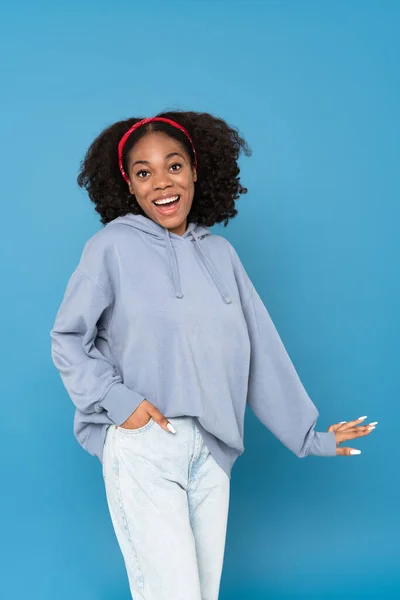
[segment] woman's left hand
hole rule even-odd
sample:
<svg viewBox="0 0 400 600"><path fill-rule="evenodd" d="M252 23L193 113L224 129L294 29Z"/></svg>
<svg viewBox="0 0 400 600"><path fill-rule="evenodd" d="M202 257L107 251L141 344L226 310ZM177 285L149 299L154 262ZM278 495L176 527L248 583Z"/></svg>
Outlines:
<svg viewBox="0 0 400 600"><path fill-rule="evenodd" d="M337 446L342 442L368 435L375 429L377 422L374 422L364 426L360 426L360 423L368 417L362 417L355 420L347 422L344 422L332 425L328 428L328 432L333 431L335 434ZM336 454L345 456L358 454L362 451L347 447L337 447L337 450Z"/></svg>

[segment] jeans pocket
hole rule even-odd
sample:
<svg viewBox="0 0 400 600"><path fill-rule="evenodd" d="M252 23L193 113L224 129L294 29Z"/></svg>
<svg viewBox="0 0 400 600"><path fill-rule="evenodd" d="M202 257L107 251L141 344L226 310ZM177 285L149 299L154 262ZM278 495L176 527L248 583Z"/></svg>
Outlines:
<svg viewBox="0 0 400 600"><path fill-rule="evenodd" d="M116 431L122 433L125 435L134 435L142 433L148 431L156 422L151 416L150 419L143 427L133 429L123 428L119 426L117 427Z"/></svg>

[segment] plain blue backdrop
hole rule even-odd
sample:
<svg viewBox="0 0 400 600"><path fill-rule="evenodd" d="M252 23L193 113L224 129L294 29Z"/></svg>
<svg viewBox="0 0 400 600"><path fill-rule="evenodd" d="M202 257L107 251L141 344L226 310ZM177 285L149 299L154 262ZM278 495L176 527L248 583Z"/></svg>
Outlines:
<svg viewBox="0 0 400 600"><path fill-rule="evenodd" d="M400 3L395 0L172 1L168 0L37 2L24 1L3 5L0 22L2 87L1 98L1 301L2 365L0 598L10 600L130 600L124 566L108 514L99 461L81 450L72 433L73 406L50 359L50 330L68 279L79 259L85 241L102 226L91 203L75 183L79 163L94 136L112 122L130 116L147 116L172 107L212 112L238 127L253 149L253 157L241 159L242 181L250 191L238 201L239 216L226 227L213 228L232 241L271 315L306 388L321 413L317 429L324 430L332 423L365 415L380 424L370 437L352 444L362 450L360 457L297 459L248 412L245 431L246 451L234 467L221 600L400 598L399 445L399 275Z"/></svg>

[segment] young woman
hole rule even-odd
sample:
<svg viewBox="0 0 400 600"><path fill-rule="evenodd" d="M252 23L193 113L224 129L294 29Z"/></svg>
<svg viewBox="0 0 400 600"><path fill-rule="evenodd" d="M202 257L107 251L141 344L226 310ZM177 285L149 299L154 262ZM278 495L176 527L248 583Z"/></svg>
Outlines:
<svg viewBox="0 0 400 600"><path fill-rule="evenodd" d="M210 233L209 226L223 222L225 226L237 215L235 201L248 190L240 184L238 161L239 153L251 154L245 140L224 121L206 113L175 111L144 119L133 118L113 124L94 140L83 162L77 183L87 190L105 226L88 241L67 287L51 333L53 361L76 408L73 430L81 446L102 461L107 500L115 533L123 555L133 600L217 600L223 563L232 465L243 452L244 410L247 402L261 422L298 457L359 454L357 449L338 447L338 443L369 434L376 424L360 425L366 417L330 426L327 432L315 431L318 410L307 395L269 315L232 245L224 237Z"/></svg>

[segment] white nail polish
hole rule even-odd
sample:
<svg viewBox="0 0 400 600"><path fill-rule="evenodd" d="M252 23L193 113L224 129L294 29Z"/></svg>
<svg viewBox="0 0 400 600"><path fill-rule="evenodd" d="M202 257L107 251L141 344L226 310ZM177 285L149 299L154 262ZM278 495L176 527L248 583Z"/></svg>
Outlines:
<svg viewBox="0 0 400 600"><path fill-rule="evenodd" d="M343 424L347 422L345 421L343 421L338 424Z"/></svg>
<svg viewBox="0 0 400 600"><path fill-rule="evenodd" d="M167 427L171 432L175 434L176 432L174 428L170 422L169 424L168 422Z"/></svg>
<svg viewBox="0 0 400 600"><path fill-rule="evenodd" d="M350 453L352 455L356 455L361 454L361 451L359 450L351 450Z"/></svg>
<svg viewBox="0 0 400 600"><path fill-rule="evenodd" d="M363 417L360 417L356 420L364 420L368 417L366 416L361 416Z"/></svg>
<svg viewBox="0 0 400 600"><path fill-rule="evenodd" d="M374 424L374 426L378 424L378 422L372 422L368 425L373 426Z"/></svg>
<svg viewBox="0 0 400 600"><path fill-rule="evenodd" d="M375 428L375 426L371 426L367 427L367 430L374 430Z"/></svg>

